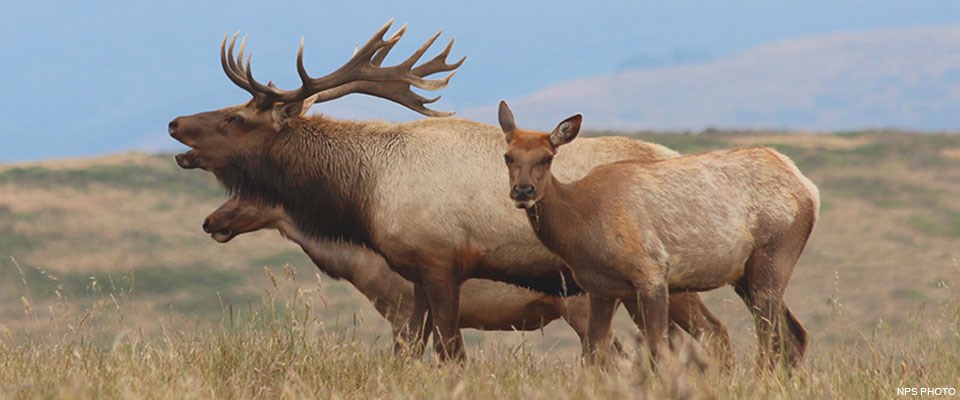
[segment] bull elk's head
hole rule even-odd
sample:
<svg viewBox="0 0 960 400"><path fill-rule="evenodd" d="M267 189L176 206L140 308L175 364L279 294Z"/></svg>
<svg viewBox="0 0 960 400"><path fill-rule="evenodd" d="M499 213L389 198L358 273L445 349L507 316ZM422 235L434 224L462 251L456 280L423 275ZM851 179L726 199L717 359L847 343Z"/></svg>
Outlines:
<svg viewBox="0 0 960 400"><path fill-rule="evenodd" d="M577 114L563 121L550 133L521 130L517 128L513 114L505 101L501 101L499 108L499 122L508 144L508 149L504 156L504 160L509 170L510 190L510 196L517 208L531 208L543 197L543 191L538 189L546 186L547 180L552 179L550 168L558 147L575 139L579 132L582 121L582 114Z"/></svg>
<svg viewBox="0 0 960 400"><path fill-rule="evenodd" d="M411 85L426 90L438 90L445 87L465 58L450 65L445 61L453 45L453 39L440 54L425 63L415 65L439 36L439 32L401 63L385 67L381 65L386 56L404 34L406 25L386 40L384 36L392 24L392 19L384 26L342 66L328 75L317 78L310 77L303 65L303 42L301 41L297 58L297 69L302 82L301 87L295 90L281 90L270 81L265 85L253 79L249 55L245 63L243 59L245 40L241 41L238 55L234 58L237 35L228 43L225 35L221 47L221 63L224 71L231 81L251 94L253 99L244 104L213 111L179 117L169 123L169 134L193 150L177 155L176 159L181 168L202 168L215 173L229 165L231 157L244 155L255 150L291 120L304 115L312 104L335 99L351 93L363 93L396 102L426 116L449 116L452 112L440 112L425 107L440 98L425 98L412 91ZM442 72L451 72L442 79L425 79L430 75Z"/></svg>

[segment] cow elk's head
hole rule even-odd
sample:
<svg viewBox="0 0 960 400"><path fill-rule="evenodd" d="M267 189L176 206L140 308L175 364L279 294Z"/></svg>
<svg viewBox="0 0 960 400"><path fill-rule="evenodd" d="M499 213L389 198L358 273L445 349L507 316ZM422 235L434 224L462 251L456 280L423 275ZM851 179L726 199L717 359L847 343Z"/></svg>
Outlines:
<svg viewBox="0 0 960 400"><path fill-rule="evenodd" d="M508 144L508 149L504 156L504 160L509 170L510 190L510 196L517 208L532 208L543 196L542 190L552 178L550 170L553 159L559 147L573 140L579 132L582 120L582 114L577 114L563 121L550 133L521 130L517 128L513 114L505 101L501 101L499 108L499 122Z"/></svg>
<svg viewBox="0 0 960 400"><path fill-rule="evenodd" d="M444 88L466 57L450 65L445 61L453 45L453 39L440 54L425 63L415 65L439 36L439 31L407 59L396 65L383 67L382 62L405 33L406 24L386 40L384 36L392 24L392 19L376 33L339 69L323 77L311 78L303 66L303 43L301 39L297 60L297 69L303 85L296 90L281 90L270 81L265 85L253 79L249 56L243 61L246 38L240 43L238 56L233 56L238 34L234 35L228 46L226 35L223 40L220 53L223 70L232 82L252 95L252 99L244 104L177 118L169 123L168 130L173 138L190 147L190 151L176 155L177 164L183 168L201 168L215 173L229 167L232 158L257 152L269 138L276 134L291 120L303 116L314 103L328 101L353 93L361 93L383 98L400 104L426 116L448 116L453 112L438 112L425 106L440 99L423 97L412 91L411 86L426 90L438 90ZM441 79L426 79L426 77L441 72L451 72Z"/></svg>
<svg viewBox="0 0 960 400"><path fill-rule="evenodd" d="M218 242L225 243L242 234L268 228L275 228L285 215L278 206L272 206L260 205L254 202L240 200L239 196L234 196L209 215L204 221L202 229Z"/></svg>

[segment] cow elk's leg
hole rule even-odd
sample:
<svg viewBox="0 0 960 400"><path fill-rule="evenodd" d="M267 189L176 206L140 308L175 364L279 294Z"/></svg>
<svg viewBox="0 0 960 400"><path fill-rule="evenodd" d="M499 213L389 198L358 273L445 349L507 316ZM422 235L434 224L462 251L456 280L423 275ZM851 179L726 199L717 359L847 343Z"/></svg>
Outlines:
<svg viewBox="0 0 960 400"><path fill-rule="evenodd" d="M662 355L669 324L668 307L668 293L666 284L660 284L652 290L638 290L635 298L626 300L635 304L635 310L630 314L636 325L643 333L645 341L648 345L651 357L656 362Z"/></svg>
<svg viewBox="0 0 960 400"><path fill-rule="evenodd" d="M735 362L732 351L732 345L726 325L707 308L698 294L694 292L681 292L669 294L669 311L670 319L704 346L710 354L720 365L723 370L731 370Z"/></svg>
<svg viewBox="0 0 960 400"><path fill-rule="evenodd" d="M790 228L779 240L756 249L747 261L744 277L735 284L735 290L743 299L754 315L759 345L758 361L765 369L772 370L782 363L789 368L799 366L802 362L807 343L807 335L805 330L783 301L783 294L794 267L801 254L812 225L811 221L801 219Z"/></svg>
<svg viewBox="0 0 960 400"><path fill-rule="evenodd" d="M784 343L784 357L790 367L797 367L801 364L808 344L807 333L805 329L796 317L784 303L781 303L781 309L783 313L781 316L781 325L780 329L781 333L789 333Z"/></svg>
<svg viewBox="0 0 960 400"><path fill-rule="evenodd" d="M596 364L603 365L606 361L610 352L612 332L611 325L613 316L619 304L619 300L613 297L608 297L591 293L588 295L590 304L589 313L589 321L587 334L583 343L583 354L588 364Z"/></svg>
<svg viewBox="0 0 960 400"><path fill-rule="evenodd" d="M589 319L589 299L587 295L581 293L581 295L569 297L564 300L564 309L561 315L564 320L575 332L582 343L584 344L588 335ZM626 354L622 344L617 336L613 334L612 339L612 344L616 352L621 355Z"/></svg>
<svg viewBox="0 0 960 400"><path fill-rule="evenodd" d="M782 299L784 285L779 283L783 280L774 263L775 256L771 253L769 248L764 247L754 251L747 263L744 277L734 285L735 291L744 301L754 318L758 341L758 354L757 363L764 370L774 370L781 360L782 348L782 337L780 329L780 318L783 314L783 304Z"/></svg>

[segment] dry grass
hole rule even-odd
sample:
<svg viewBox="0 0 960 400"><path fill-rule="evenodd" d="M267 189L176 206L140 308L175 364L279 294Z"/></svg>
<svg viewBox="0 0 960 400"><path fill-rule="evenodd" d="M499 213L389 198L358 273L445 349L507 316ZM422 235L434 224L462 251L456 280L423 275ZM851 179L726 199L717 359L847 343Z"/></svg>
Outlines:
<svg viewBox="0 0 960 400"><path fill-rule="evenodd" d="M357 333L358 326L329 326L324 319L322 287L298 282L292 273L271 275L261 302L247 308L225 307L218 323L210 327L164 327L161 334L149 336L136 329L126 297L104 296L81 315L42 316L46 323L58 325L49 335L16 345L0 341L0 398L332 398L355 399L382 398L513 398L536 399L599 398L678 398L701 399L793 398L896 398L898 387L960 387L960 301L939 306L940 319L933 321L911 320L910 336L892 335L888 326L840 333L860 337L860 344L836 346L833 352L816 354L793 376L758 372L748 363L740 363L733 371L701 370L696 363L676 361L652 372L631 356L605 369L585 366L575 360L561 360L525 341L515 345L496 344L472 347L470 360L464 365L440 365L428 355L424 360L391 353L387 342L373 345ZM110 340L102 340L97 331L114 333Z"/></svg>
<svg viewBox="0 0 960 400"><path fill-rule="evenodd" d="M206 172L178 170L169 156L126 154L109 158L0 166L0 398L301 397L378 398L438 397L621 398L646 393L663 397L681 397L674 379L646 375L629 361L609 372L580 367L576 335L560 321L528 334L466 331L471 361L463 367L437 367L429 357L419 362L391 355L388 326L364 299L345 284L324 279L318 287L314 266L296 248L271 232L246 235L227 245L216 244L199 230L203 218L226 198ZM685 152L749 144L772 145L789 155L822 190L822 216L787 289L787 302L810 332L813 340L805 370L788 379L756 374L751 368L754 351L753 321L731 289L721 289L704 295L708 304L729 326L740 362L731 375L682 373L693 398L894 398L897 386L960 387L958 322L960 311L960 178L960 136L939 135L921 136L890 133L811 136L770 134L640 135ZM631 338L635 330L622 311L615 321L620 338ZM278 278L287 263L297 273L273 286L264 276L265 265Z"/></svg>

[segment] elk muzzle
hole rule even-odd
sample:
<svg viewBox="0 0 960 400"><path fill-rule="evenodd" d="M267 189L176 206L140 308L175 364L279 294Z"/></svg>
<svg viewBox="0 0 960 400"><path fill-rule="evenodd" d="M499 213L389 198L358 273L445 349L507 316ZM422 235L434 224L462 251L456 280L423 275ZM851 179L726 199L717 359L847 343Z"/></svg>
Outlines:
<svg viewBox="0 0 960 400"><path fill-rule="evenodd" d="M236 235L233 230L228 226L223 226L215 220L208 217L203 221L202 229L207 233L216 241L220 243L226 243L233 239Z"/></svg>
<svg viewBox="0 0 960 400"><path fill-rule="evenodd" d="M516 185L512 188L510 196L514 201L516 208L529 208L534 204L535 188L532 184L522 183Z"/></svg>
<svg viewBox="0 0 960 400"><path fill-rule="evenodd" d="M200 164L195 150L191 150L187 152L175 155L175 159L177 164L180 168L187 169L191 169L200 168Z"/></svg>
<svg viewBox="0 0 960 400"><path fill-rule="evenodd" d="M184 142L184 138L182 137L181 120L184 117L177 117L171 121L168 125L168 132L171 137L182 143Z"/></svg>

